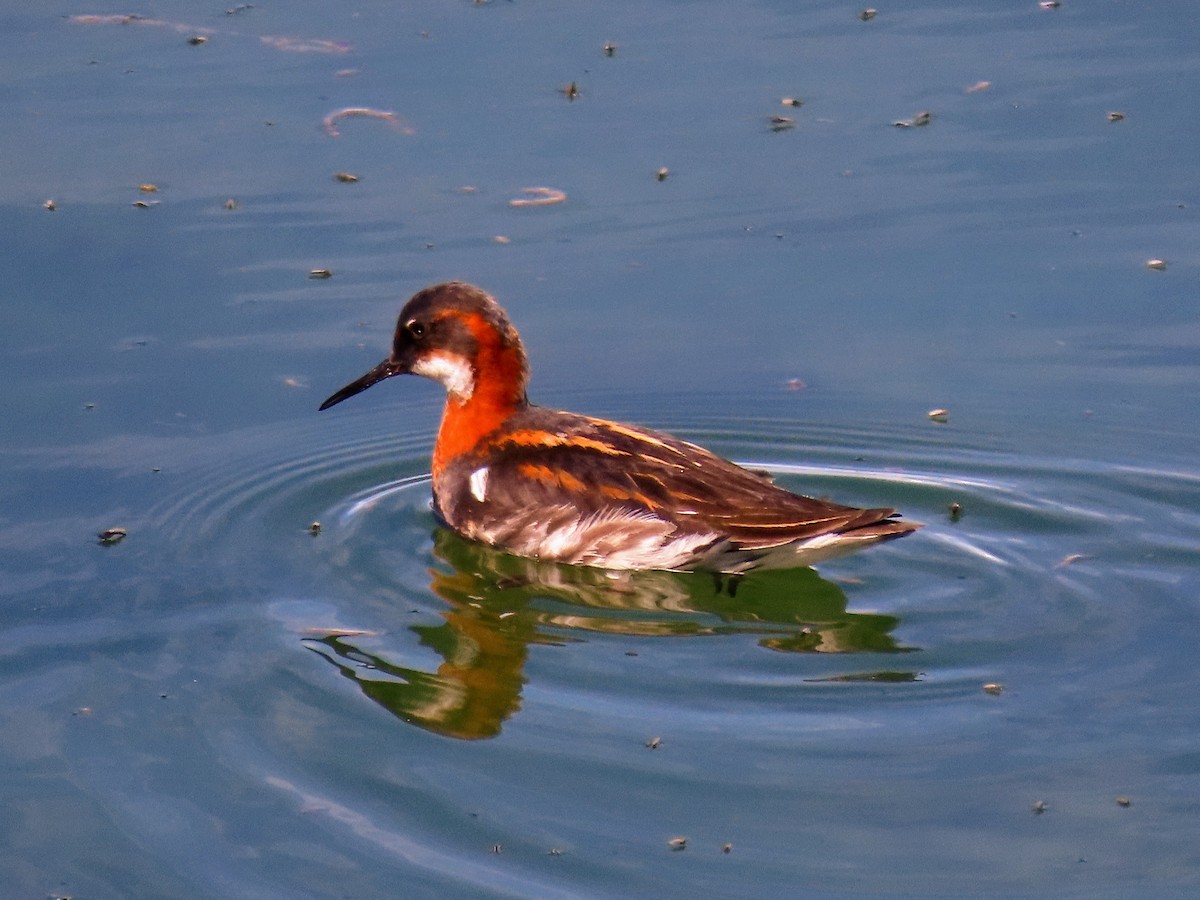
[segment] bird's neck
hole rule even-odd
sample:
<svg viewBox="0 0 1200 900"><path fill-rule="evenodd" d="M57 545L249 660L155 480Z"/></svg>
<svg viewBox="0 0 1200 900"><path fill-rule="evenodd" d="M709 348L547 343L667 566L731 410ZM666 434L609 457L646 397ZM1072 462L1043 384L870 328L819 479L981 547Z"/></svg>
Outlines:
<svg viewBox="0 0 1200 900"><path fill-rule="evenodd" d="M527 370L523 352L517 348L506 348L489 359L476 361L472 390L468 395L448 394L433 454L432 473L436 484L447 467L454 459L473 452L487 436L498 429L516 413L528 406L526 395Z"/></svg>

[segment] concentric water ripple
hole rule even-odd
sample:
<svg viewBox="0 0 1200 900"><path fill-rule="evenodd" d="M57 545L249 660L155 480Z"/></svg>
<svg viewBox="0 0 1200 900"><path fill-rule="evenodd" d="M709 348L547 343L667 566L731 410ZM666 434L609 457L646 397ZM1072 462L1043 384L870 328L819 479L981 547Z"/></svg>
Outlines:
<svg viewBox="0 0 1200 900"><path fill-rule="evenodd" d="M356 429L331 443L324 428L305 428L293 438L274 429L235 441L242 453L190 475L188 493L160 502L150 517L175 538L204 546L209 559L256 561L266 582L306 583L322 596L339 627L373 632L372 640L331 639L330 657L404 666L426 651L410 619L417 614L437 621L476 607L487 607L495 621L472 622L503 637L520 620L529 630L517 642L522 659L530 643L576 641L598 635L638 637L748 634L763 648L828 655L789 663L798 682L850 689L857 679L887 678L924 684L954 682L964 696L1003 667L1012 645L1070 640L1080 613L1090 612L1101 571L1133 566L1148 553L1161 565L1186 561L1198 524L1183 500L1200 492L1196 475L1077 460L1040 460L947 442L944 434L916 429L885 432L739 420L668 423L671 429L753 466L769 469L790 489L862 505L893 505L927 527L914 536L820 568L821 576L752 574L731 588L710 576L649 573L622 576L521 561L462 543L436 527L428 506L428 431L387 434L388 417L352 417ZM752 656L734 672L706 671L717 683L777 678L770 655ZM1012 617L1026 618L1031 629L1012 632ZM331 622L313 620L304 627L335 627ZM319 536L306 531L313 521L322 523Z"/></svg>

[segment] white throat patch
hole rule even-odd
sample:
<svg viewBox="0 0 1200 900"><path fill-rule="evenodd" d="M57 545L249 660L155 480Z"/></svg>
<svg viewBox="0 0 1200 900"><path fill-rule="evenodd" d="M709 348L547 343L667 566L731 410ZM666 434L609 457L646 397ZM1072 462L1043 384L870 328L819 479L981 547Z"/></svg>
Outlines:
<svg viewBox="0 0 1200 900"><path fill-rule="evenodd" d="M461 401L466 401L472 396L474 388L474 372L467 360L458 354L442 353L432 353L419 359L411 368L412 373L433 379L442 383L449 394Z"/></svg>

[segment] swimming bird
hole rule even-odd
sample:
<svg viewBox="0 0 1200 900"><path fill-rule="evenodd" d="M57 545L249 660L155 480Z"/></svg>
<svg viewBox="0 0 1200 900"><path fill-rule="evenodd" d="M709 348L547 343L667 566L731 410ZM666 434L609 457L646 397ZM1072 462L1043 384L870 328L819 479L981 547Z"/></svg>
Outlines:
<svg viewBox="0 0 1200 900"><path fill-rule="evenodd" d="M522 341L501 306L482 289L462 282L447 282L417 292L400 311L389 356L369 372L331 395L319 408L323 411L394 375L416 374L440 381L448 393L432 456L433 511L447 526L463 536L521 556L610 569L703 570L736 574L757 567L800 567L915 531L921 525L899 521L891 508L860 509L798 495L775 485L769 475L748 470L699 446L643 427L533 405L527 398L529 369Z"/></svg>

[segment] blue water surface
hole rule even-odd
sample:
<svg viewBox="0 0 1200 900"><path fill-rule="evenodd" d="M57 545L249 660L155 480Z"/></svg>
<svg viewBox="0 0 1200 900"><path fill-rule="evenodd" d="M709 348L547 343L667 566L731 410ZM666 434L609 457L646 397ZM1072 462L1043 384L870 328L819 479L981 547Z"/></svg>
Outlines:
<svg viewBox="0 0 1200 900"><path fill-rule="evenodd" d="M1200 67L1190 2L913 0L861 19L861 7L832 0L567 4L524 0L210 5L156 0L119 8L59 0L0 11L0 217L5 253L0 535L0 882L11 897L1186 897L1200 888L1200 690L1200 466L1200 226ZM397 309L414 290L452 277L478 283L505 304L529 347L535 401L665 429L774 474L788 488L859 505L894 506L926 527L914 536L809 570L719 577L562 569L489 552L437 529L429 507L429 455L442 403L438 385L400 378L320 415L319 402L385 356ZM563 203L514 207L535 186L565 192ZM105 546L96 533L119 526L128 536Z"/></svg>

